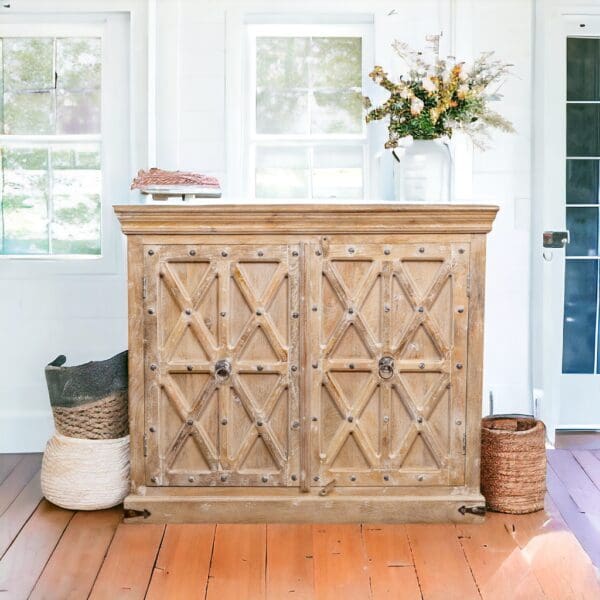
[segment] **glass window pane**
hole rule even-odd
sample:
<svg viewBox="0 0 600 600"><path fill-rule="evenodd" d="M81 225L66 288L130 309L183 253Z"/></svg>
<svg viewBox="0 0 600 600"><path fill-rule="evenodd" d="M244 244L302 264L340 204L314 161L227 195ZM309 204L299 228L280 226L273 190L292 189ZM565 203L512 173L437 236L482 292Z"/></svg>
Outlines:
<svg viewBox="0 0 600 600"><path fill-rule="evenodd" d="M563 373L594 373L596 325L596 301L598 285L598 260L567 260L565 268L565 294L563 340Z"/></svg>
<svg viewBox="0 0 600 600"><path fill-rule="evenodd" d="M566 175L566 198L567 204L595 204L600 203L600 160L567 160Z"/></svg>
<svg viewBox="0 0 600 600"><path fill-rule="evenodd" d="M579 157L600 156L600 105L594 104L569 104L567 107L567 156L572 157Z"/></svg>
<svg viewBox="0 0 600 600"><path fill-rule="evenodd" d="M570 233L570 242L566 247L566 252L567 256L598 256L598 208L569 207L567 210L567 228Z"/></svg>
<svg viewBox="0 0 600 600"><path fill-rule="evenodd" d="M309 128L308 119L308 92L273 92L265 91L257 94L256 103L256 132L260 134L297 134L308 133Z"/></svg>
<svg viewBox="0 0 600 600"><path fill-rule="evenodd" d="M600 38L568 38L567 43L567 100L600 100Z"/></svg>
<svg viewBox="0 0 600 600"><path fill-rule="evenodd" d="M318 37L311 40L311 85L316 88L362 88L362 40L358 37Z"/></svg>
<svg viewBox="0 0 600 600"><path fill-rule="evenodd" d="M100 90L79 93L75 93L60 91L57 96L57 133L62 134L81 134L100 133Z"/></svg>
<svg viewBox="0 0 600 600"><path fill-rule="evenodd" d="M312 176L313 198L320 199L360 199L363 195L363 150L361 146L351 147L340 147L322 146L314 149L314 154Z"/></svg>
<svg viewBox="0 0 600 600"><path fill-rule="evenodd" d="M97 38L59 38L56 42L57 64L57 88L61 90L79 91L90 90L99 90L101 83L101 40Z"/></svg>
<svg viewBox="0 0 600 600"><path fill-rule="evenodd" d="M54 40L50 38L3 38L3 56L4 90L9 91L48 91L54 89Z"/></svg>
<svg viewBox="0 0 600 600"><path fill-rule="evenodd" d="M52 151L53 179L53 219L51 226L52 249L54 254L100 254L101 229L101 195L100 149L98 145L79 145L77 146L53 146Z"/></svg>
<svg viewBox="0 0 600 600"><path fill-rule="evenodd" d="M256 148L255 194L257 198L304 198L309 197L309 177L310 173L309 160L309 150L305 148L264 146Z"/></svg>
<svg viewBox="0 0 600 600"><path fill-rule="evenodd" d="M47 206L48 172L47 150L38 148L3 148L2 153L3 179L2 184L2 216L4 236L2 253L7 254L45 254L49 252L48 235L48 217Z"/></svg>
<svg viewBox="0 0 600 600"><path fill-rule="evenodd" d="M259 37L256 41L256 69L257 85L258 89L283 90L288 90L308 87L308 58L309 38L303 37Z"/></svg>
<svg viewBox="0 0 600 600"><path fill-rule="evenodd" d="M4 93L4 134L54 134L54 94L47 92L42 93Z"/></svg>
<svg viewBox="0 0 600 600"><path fill-rule="evenodd" d="M338 91L334 92L315 92L313 96L313 108L311 118L311 132L319 134L357 134L361 133L363 125L363 111L362 96L360 92L353 92Z"/></svg>

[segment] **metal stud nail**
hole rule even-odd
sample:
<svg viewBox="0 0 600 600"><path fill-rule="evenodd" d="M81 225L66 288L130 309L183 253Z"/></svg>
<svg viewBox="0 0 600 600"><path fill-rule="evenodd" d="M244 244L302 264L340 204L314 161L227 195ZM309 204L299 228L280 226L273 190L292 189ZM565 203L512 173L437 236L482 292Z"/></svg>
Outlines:
<svg viewBox="0 0 600 600"><path fill-rule="evenodd" d="M318 480L319 482L319 476L314 476L313 479L313 481L317 482Z"/></svg>
<svg viewBox="0 0 600 600"><path fill-rule="evenodd" d="M356 366L352 363L351 363L348 365L350 369L354 369L355 367Z"/></svg>
<svg viewBox="0 0 600 600"><path fill-rule="evenodd" d="M424 475L418 475L417 478L418 481L423 481L424 479Z"/></svg>
<svg viewBox="0 0 600 600"><path fill-rule="evenodd" d="M350 475L350 481L355 482L356 480L356 476L352 475L351 477Z"/></svg>
<svg viewBox="0 0 600 600"><path fill-rule="evenodd" d="M260 420L259 419L256 423L256 425L260 427L261 426L263 425L263 422Z"/></svg>
<svg viewBox="0 0 600 600"><path fill-rule="evenodd" d="M157 365L155 364L151 364L150 366L150 370L153 371L157 370Z"/></svg>
<svg viewBox="0 0 600 600"><path fill-rule="evenodd" d="M460 254L464 254L465 251L464 248L460 248L458 251Z"/></svg>
<svg viewBox="0 0 600 600"><path fill-rule="evenodd" d="M383 418L383 422L386 423L390 422L389 421L389 416L385 415Z"/></svg>
<svg viewBox="0 0 600 600"><path fill-rule="evenodd" d="M226 312L225 311L221 311L220 314L221 317L225 317L226 316Z"/></svg>
<svg viewBox="0 0 600 600"><path fill-rule="evenodd" d="M190 256L195 256L196 254L196 250L192 249L188 251Z"/></svg>
<svg viewBox="0 0 600 600"><path fill-rule="evenodd" d="M227 476L228 475L225 474L221 475L220 479L223 483L224 482L227 480Z"/></svg>
<svg viewBox="0 0 600 600"><path fill-rule="evenodd" d="M312 368L316 369L317 367L318 369L318 364L317 362L313 362L312 364Z"/></svg>
<svg viewBox="0 0 600 600"><path fill-rule="evenodd" d="M264 256L264 252L262 251L258 251L258 253L257 253L259 257L263 257Z"/></svg>
<svg viewBox="0 0 600 600"><path fill-rule="evenodd" d="M313 415L312 420L313 422L317 422L318 421L318 417L314 416Z"/></svg>
<svg viewBox="0 0 600 600"><path fill-rule="evenodd" d="M223 426L227 425L228 421L227 418L223 418L221 419L221 423Z"/></svg>
<svg viewBox="0 0 600 600"><path fill-rule="evenodd" d="M257 311L256 309L256 314L257 316L261 316L263 313L264 312L260 309L258 309Z"/></svg>
<svg viewBox="0 0 600 600"><path fill-rule="evenodd" d="M353 314L354 312L354 310L351 306L348 310L349 315L350 314Z"/></svg>
<svg viewBox="0 0 600 600"><path fill-rule="evenodd" d="M152 256L153 254L154 256L154 250L150 249L149 251L148 249L148 255Z"/></svg>
<svg viewBox="0 0 600 600"><path fill-rule="evenodd" d="M316 305L313 305L312 307L312 311L315 312L317 312L318 308Z"/></svg>
<svg viewBox="0 0 600 600"><path fill-rule="evenodd" d="M192 426L194 423L195 422L191 419L187 419L186 422L186 423L188 426Z"/></svg>
<svg viewBox="0 0 600 600"><path fill-rule="evenodd" d="M457 312L460 313L464 313L464 307L460 306L457 308Z"/></svg>
<svg viewBox="0 0 600 600"><path fill-rule="evenodd" d="M461 369L463 368L463 364L461 363L457 363L456 366L456 368L460 370Z"/></svg>
<svg viewBox="0 0 600 600"><path fill-rule="evenodd" d="M419 313L423 313L424 311L424 307L420 306L419 308L418 306L418 311Z"/></svg>
<svg viewBox="0 0 600 600"><path fill-rule="evenodd" d="M416 419L418 423L423 423L423 418L422 416L418 416L420 417L416 417L418 418Z"/></svg>
<svg viewBox="0 0 600 600"><path fill-rule="evenodd" d="M152 476L151 478L151 482L153 483L157 483L158 482L158 478L156 476Z"/></svg>
<svg viewBox="0 0 600 600"><path fill-rule="evenodd" d="M193 366L191 365L187 365L186 369L188 370L186 371L191 371L193 370Z"/></svg>
<svg viewBox="0 0 600 600"><path fill-rule="evenodd" d="M420 247L419 249L419 253L423 253L425 252L425 248L424 247Z"/></svg>
<svg viewBox="0 0 600 600"><path fill-rule="evenodd" d="M385 481L389 481L389 475L384 475L383 478Z"/></svg>
<svg viewBox="0 0 600 600"><path fill-rule="evenodd" d="M419 368L419 369L423 369L425 368L425 364L426 363L422 362L418 364Z"/></svg>
<svg viewBox="0 0 600 600"><path fill-rule="evenodd" d="M300 422L296 420L294 421L293 421L291 426L292 426L293 429L297 429L300 425Z"/></svg>
<svg viewBox="0 0 600 600"><path fill-rule="evenodd" d="M297 257L299 255L298 251L293 251L292 254L292 256Z"/></svg>
<svg viewBox="0 0 600 600"><path fill-rule="evenodd" d="M267 483L268 481L268 477L266 476L262 476L261 479L263 483Z"/></svg>
<svg viewBox="0 0 600 600"><path fill-rule="evenodd" d="M193 476L189 476L188 479L189 482L192 483L194 482L194 478Z"/></svg>
<svg viewBox="0 0 600 600"><path fill-rule="evenodd" d="M350 415L347 417L347 421L351 423L354 420L352 415Z"/></svg>
<svg viewBox="0 0 600 600"><path fill-rule="evenodd" d="M299 317L299 313L297 312L293 312L292 314L292 318L297 319Z"/></svg>
<svg viewBox="0 0 600 600"><path fill-rule="evenodd" d="M384 307L384 312L388 313L391 309L389 305L385 304Z"/></svg>
<svg viewBox="0 0 600 600"><path fill-rule="evenodd" d="M319 249L318 248L315 252L315 253L317 256L321 256L322 255L322 251Z"/></svg>
<svg viewBox="0 0 600 600"><path fill-rule="evenodd" d="M186 309L185 310L185 314L187 315L191 315L192 311L192 310L188 308Z"/></svg>
<svg viewBox="0 0 600 600"><path fill-rule="evenodd" d="M227 257L228 256L228 252L224 250L221 252L221 256L223 257Z"/></svg>
<svg viewBox="0 0 600 600"><path fill-rule="evenodd" d="M291 480L294 481L298 480L297 479L297 475L296 474L292 474L291 476Z"/></svg>
<svg viewBox="0 0 600 600"><path fill-rule="evenodd" d="M257 371L263 371L264 368L263 365L257 365L256 367Z"/></svg>
<svg viewBox="0 0 600 600"><path fill-rule="evenodd" d="M153 426L150 426L149 429L150 432L155 432L156 430L157 429Z"/></svg>
<svg viewBox="0 0 600 600"><path fill-rule="evenodd" d="M349 253L353 254L355 252L355 248L353 247L349 247L348 250Z"/></svg>
<svg viewBox="0 0 600 600"><path fill-rule="evenodd" d="M154 313L154 309L150 308L149 310L148 308L148 314L153 315Z"/></svg>
<svg viewBox="0 0 600 600"><path fill-rule="evenodd" d="M384 250L384 254L386 255L390 255L391 254L391 250L389 248L385 248Z"/></svg>
<svg viewBox="0 0 600 600"><path fill-rule="evenodd" d="M462 425L462 421L460 420L456 420L455 422L458 426Z"/></svg>
<svg viewBox="0 0 600 600"><path fill-rule="evenodd" d="M295 372L297 371L298 367L296 365L292 365L291 368L292 371Z"/></svg>

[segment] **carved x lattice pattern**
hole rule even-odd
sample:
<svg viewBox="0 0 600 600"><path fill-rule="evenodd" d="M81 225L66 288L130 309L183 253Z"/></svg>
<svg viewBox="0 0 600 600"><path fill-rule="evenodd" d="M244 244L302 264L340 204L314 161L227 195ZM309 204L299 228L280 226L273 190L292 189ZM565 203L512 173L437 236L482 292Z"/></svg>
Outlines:
<svg viewBox="0 0 600 600"><path fill-rule="evenodd" d="M320 301L323 307L322 315L313 317L320 333L318 347L312 347L321 367L315 378L314 393L319 399L315 412L319 412L318 441L315 445L314 463L320 466L313 479L319 484L335 478L337 485L413 484L417 482L448 483L449 477L462 476L460 458L452 455L463 451L451 435L450 420L464 411L464 374L454 363L466 351L466 290L466 257L449 246L414 248L408 255L405 247L384 253L381 248L358 245L354 247L331 247L321 266L322 277ZM394 359L394 373L380 375L378 365L382 356ZM455 310L461 302L460 313Z"/></svg>
<svg viewBox="0 0 600 600"><path fill-rule="evenodd" d="M156 434L150 441L154 458L149 474L151 483L166 485L286 485L296 468L296 423L298 411L297 374L290 369L290 360L297 361L296 351L290 342L297 338L298 265L287 246L229 248L195 247L193 259L187 248L176 246L157 249L147 259L148 273L155 274L146 303L154 317L148 319L147 336L156 335L157 356L152 357L155 378L146 384L158 388L158 401L148 415ZM231 375L224 380L215 376L215 363L225 360L231 365Z"/></svg>

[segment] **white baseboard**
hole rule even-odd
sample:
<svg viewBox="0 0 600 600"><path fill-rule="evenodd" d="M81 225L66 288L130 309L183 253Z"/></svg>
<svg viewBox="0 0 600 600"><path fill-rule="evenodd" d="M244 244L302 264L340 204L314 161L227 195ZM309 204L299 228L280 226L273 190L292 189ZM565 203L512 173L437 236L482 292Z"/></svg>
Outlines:
<svg viewBox="0 0 600 600"><path fill-rule="evenodd" d="M0 453L20 453L43 452L47 441L54 433L54 424L51 411L0 411Z"/></svg>

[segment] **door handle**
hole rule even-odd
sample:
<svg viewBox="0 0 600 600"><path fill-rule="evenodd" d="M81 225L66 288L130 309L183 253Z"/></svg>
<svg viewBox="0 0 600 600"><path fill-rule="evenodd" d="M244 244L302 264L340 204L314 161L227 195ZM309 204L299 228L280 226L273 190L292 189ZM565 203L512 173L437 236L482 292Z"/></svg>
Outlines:
<svg viewBox="0 0 600 600"><path fill-rule="evenodd" d="M214 373L217 380L222 382L227 380L231 374L231 363L226 360L220 360L215 363L215 368Z"/></svg>
<svg viewBox="0 0 600 600"><path fill-rule="evenodd" d="M393 376L394 368L394 361L393 357L389 356L385 356L380 359L378 364L379 372L379 376L383 379L389 379Z"/></svg>

